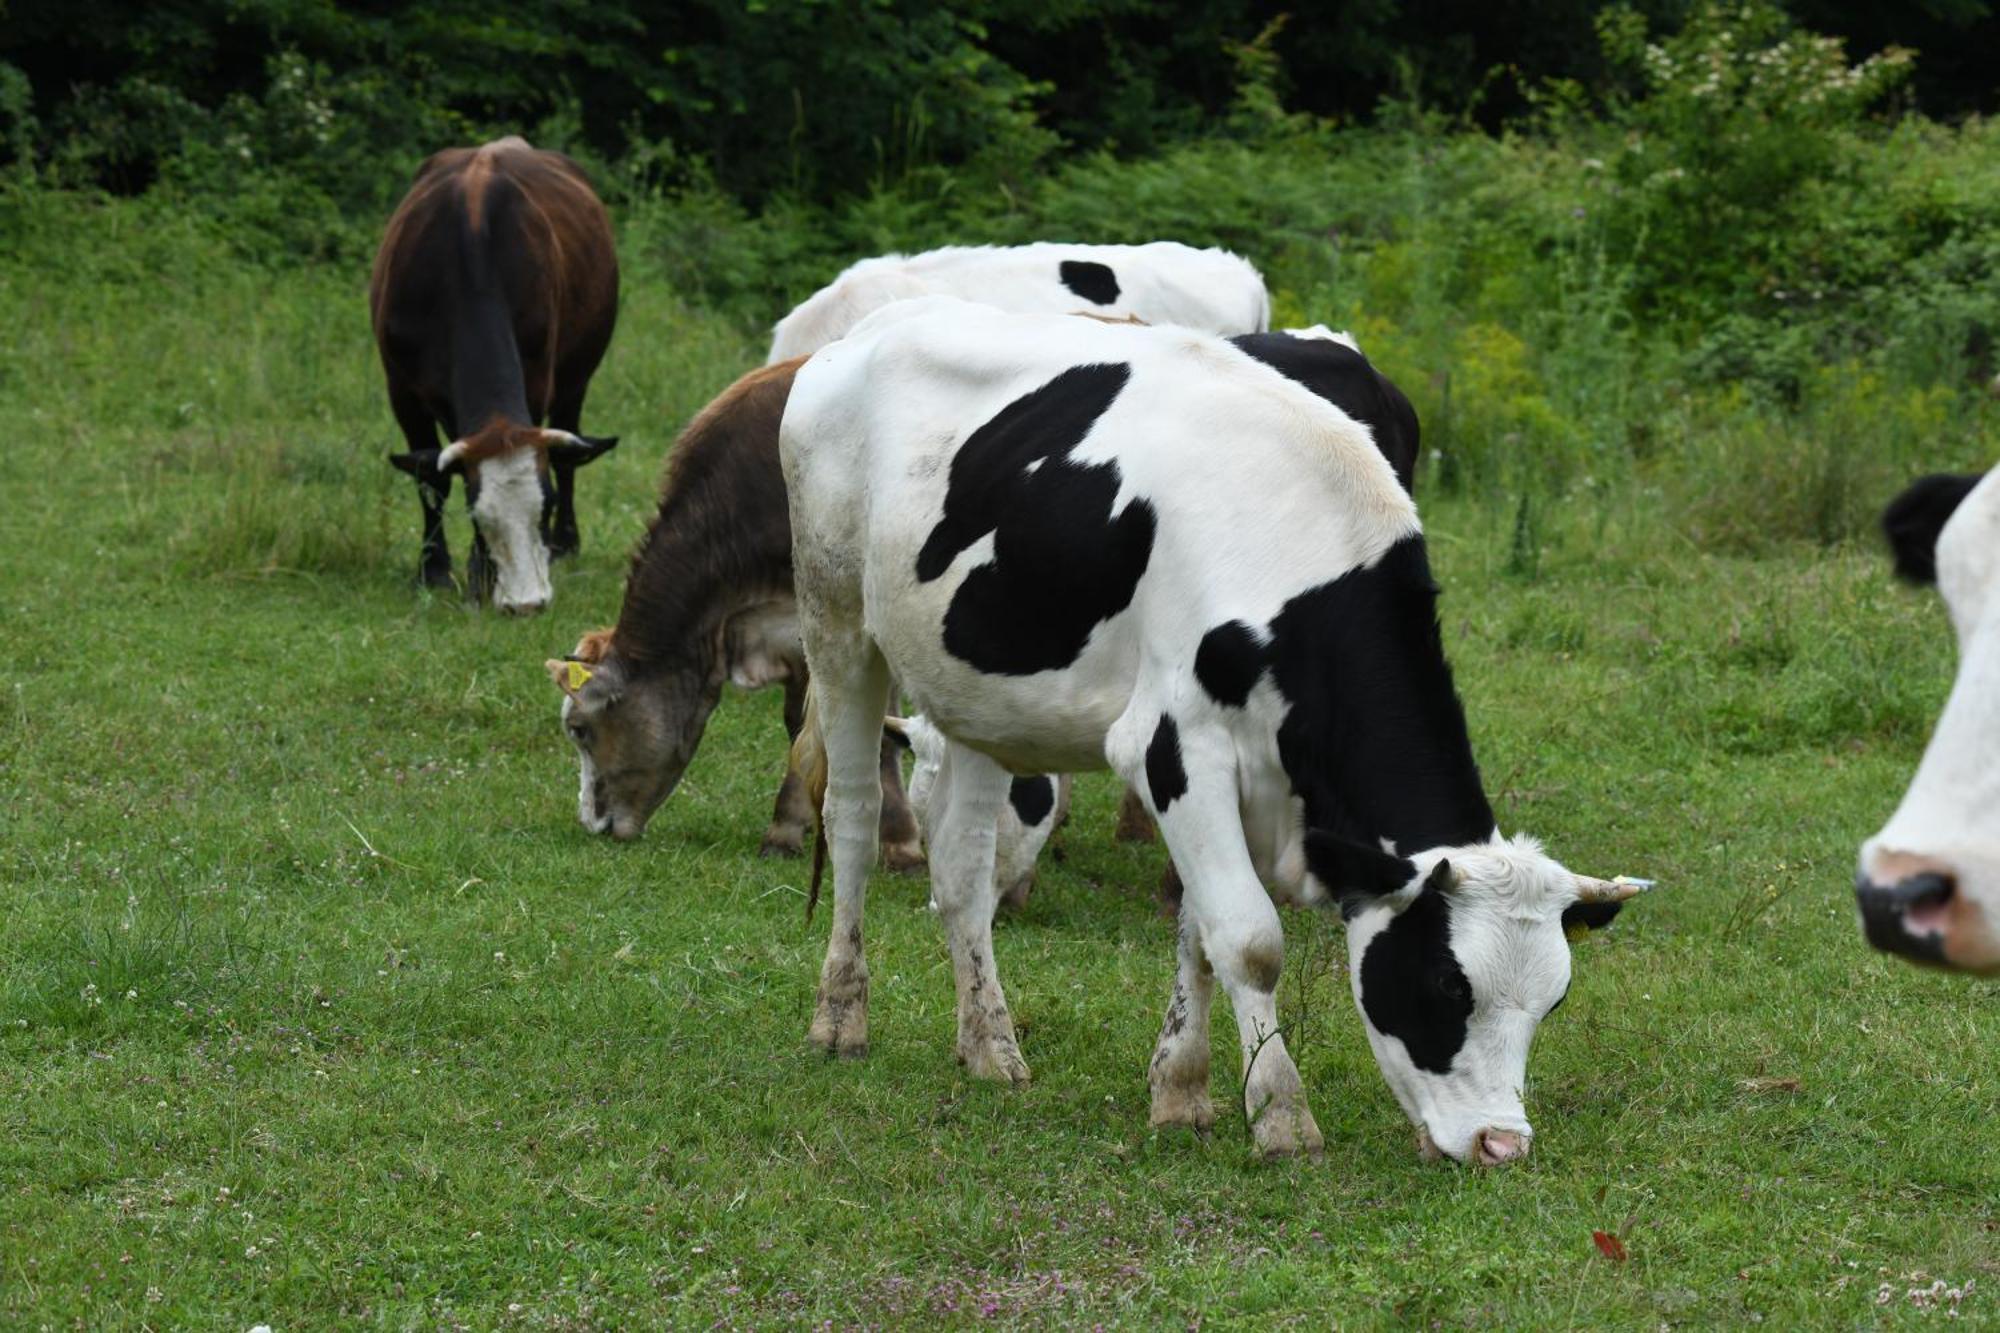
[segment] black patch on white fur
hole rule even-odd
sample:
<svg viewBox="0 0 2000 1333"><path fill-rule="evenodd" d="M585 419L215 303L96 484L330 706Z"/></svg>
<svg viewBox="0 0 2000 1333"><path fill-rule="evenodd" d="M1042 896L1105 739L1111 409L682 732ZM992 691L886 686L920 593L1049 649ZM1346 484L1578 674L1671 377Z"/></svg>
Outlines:
<svg viewBox="0 0 2000 1333"><path fill-rule="evenodd" d="M1098 305L1110 305L1120 296L1120 287L1112 269L1104 264L1092 261L1062 261L1059 266L1059 273L1062 283L1075 294Z"/></svg>
<svg viewBox="0 0 2000 1333"><path fill-rule="evenodd" d="M943 515L918 553L915 572L920 583L942 577L955 557L990 531L994 536L994 559L967 574L943 617L945 649L983 672L1020 676L1069 666L1078 658L1096 625L1126 609L1149 562L1157 520L1150 502L1134 499L1113 516L1121 476L1116 463L1076 464L1068 459L1131 378L1129 365L1115 363L1075 366L1004 407L969 436L952 459Z"/></svg>
<svg viewBox="0 0 2000 1333"><path fill-rule="evenodd" d="M1291 599L1271 623L1266 654L1273 680L1289 707L1278 731L1279 757L1294 790L1305 803L1307 828L1337 832L1353 840L1416 849L1484 842L1496 825L1484 793L1437 626L1436 595L1420 533L1397 542L1374 566L1356 569Z"/></svg>
<svg viewBox="0 0 2000 1333"><path fill-rule="evenodd" d="M1401 1040L1417 1068L1445 1075L1465 1041L1474 1004L1470 983L1450 947L1450 900L1443 887L1450 871L1441 862L1412 903L1370 941L1360 966L1360 999L1367 1018L1377 1031Z"/></svg>
<svg viewBox="0 0 2000 1333"><path fill-rule="evenodd" d="M1319 830L1308 830L1303 844L1309 870L1327 891L1340 901L1343 917L1348 919L1375 900L1403 889L1416 878L1416 866L1409 860L1370 844Z"/></svg>
<svg viewBox="0 0 2000 1333"><path fill-rule="evenodd" d="M1201 638L1194 660L1194 670L1197 681L1210 696L1225 705L1242 708L1265 668L1265 649L1250 626L1240 621L1229 621L1210 630Z"/></svg>
<svg viewBox="0 0 2000 1333"><path fill-rule="evenodd" d="M1243 335L1229 339L1237 348L1295 381L1369 428L1376 446L1391 465L1405 491L1413 494L1415 467L1420 447L1419 420L1407 397L1357 350L1332 340L1270 332Z"/></svg>
<svg viewBox="0 0 2000 1333"><path fill-rule="evenodd" d="M1895 573L1902 578L1916 584L1934 584L1936 580L1935 551L1940 532L1969 493L1983 479L1983 475L1934 474L1913 482L1887 506L1880 521L1894 558Z"/></svg>
<svg viewBox="0 0 2000 1333"><path fill-rule="evenodd" d="M1162 714L1145 755L1145 764L1149 788L1156 811L1163 814L1172 802L1186 793L1188 782L1179 747L1177 727L1171 716Z"/></svg>
<svg viewBox="0 0 2000 1333"><path fill-rule="evenodd" d="M1043 776L1013 777L1009 791L1009 802L1023 825L1029 828L1035 827L1048 817L1055 805L1055 785L1053 777Z"/></svg>

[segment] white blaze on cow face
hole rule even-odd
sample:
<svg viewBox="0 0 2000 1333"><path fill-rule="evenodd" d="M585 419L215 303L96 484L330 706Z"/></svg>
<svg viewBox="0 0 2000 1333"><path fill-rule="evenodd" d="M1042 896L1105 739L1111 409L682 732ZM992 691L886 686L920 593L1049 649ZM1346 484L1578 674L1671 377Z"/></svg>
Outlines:
<svg viewBox="0 0 2000 1333"><path fill-rule="evenodd" d="M1418 875L1404 890L1351 911L1347 927L1352 985L1373 1052L1398 1101L1419 1130L1424 1148L1475 1164L1495 1165L1525 1154L1533 1132L1523 1106L1523 1087L1530 1046L1539 1022L1561 1001L1570 983L1571 961L1561 917L1578 899L1578 880L1528 837L1438 850L1411 857Z"/></svg>
<svg viewBox="0 0 2000 1333"><path fill-rule="evenodd" d="M1948 607L1959 645L1959 666L1954 686L1912 783L1890 821L1861 848L1857 889L1866 934L1875 946L1925 962L1976 972L2000 972L2000 469L1994 469L1961 500L1935 540L1937 586Z"/></svg>
<svg viewBox="0 0 2000 1333"><path fill-rule="evenodd" d="M545 495L541 456L533 447L515 447L476 464L476 494L471 515L492 559L494 576L493 604L505 613L527 615L546 609L552 597L548 552L539 530Z"/></svg>

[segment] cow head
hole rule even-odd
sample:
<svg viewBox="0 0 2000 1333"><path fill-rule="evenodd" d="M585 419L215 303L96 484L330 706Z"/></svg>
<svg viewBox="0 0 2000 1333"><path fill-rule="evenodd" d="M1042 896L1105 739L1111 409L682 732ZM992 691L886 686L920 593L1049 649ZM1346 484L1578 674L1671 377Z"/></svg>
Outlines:
<svg viewBox="0 0 2000 1333"><path fill-rule="evenodd" d="M1861 847L1856 889L1863 929L1871 945L1919 962L1978 973L2000 973L2000 564L2000 469L1979 476L1934 476L1917 481L1890 505L1883 518L1899 573L1915 582L1937 584L1950 613L1959 645L1958 675L1915 777L1890 821Z"/></svg>
<svg viewBox="0 0 2000 1333"><path fill-rule="evenodd" d="M671 794L692 758L720 692L721 679L689 667L637 665L620 656L606 630L586 634L568 658L547 660L544 667L562 694L561 720L581 760L577 817L586 828L624 842L640 836L652 814Z"/></svg>
<svg viewBox="0 0 2000 1333"><path fill-rule="evenodd" d="M553 498L548 475L551 464L569 469L588 463L614 447L617 439L598 439L496 419L483 429L440 450L422 450L391 456L391 463L422 481L465 477L469 505L487 568L474 559L473 591L505 613L524 615L540 612L551 600L548 551L542 532L544 516Z"/></svg>
<svg viewBox="0 0 2000 1333"><path fill-rule="evenodd" d="M1341 901L1347 927L1352 987L1376 1059L1401 1106L1418 1128L1422 1153L1495 1166L1526 1155L1533 1134L1521 1102L1527 1059L1537 1024L1561 1002L1570 983L1571 963L1565 927L1603 925L1643 884L1637 881L1606 882L1572 874L1525 837L1424 852L1407 858L1316 830L1306 837L1306 860L1315 878Z"/></svg>

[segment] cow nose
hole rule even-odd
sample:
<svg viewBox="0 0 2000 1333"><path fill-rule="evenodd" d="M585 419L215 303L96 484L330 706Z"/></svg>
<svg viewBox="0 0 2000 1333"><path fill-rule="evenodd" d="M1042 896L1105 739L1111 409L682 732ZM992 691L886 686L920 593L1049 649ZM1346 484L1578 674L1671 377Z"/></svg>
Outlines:
<svg viewBox="0 0 2000 1333"><path fill-rule="evenodd" d="M1876 882L1864 873L1856 878L1856 898L1867 940L1879 950L1933 962L1941 960L1946 911L1957 890L1955 877L1940 867L1917 871L1889 885Z"/></svg>
<svg viewBox="0 0 2000 1333"><path fill-rule="evenodd" d="M531 616L539 613L547 607L549 599L545 598L502 603L501 608L504 613L513 616Z"/></svg>
<svg viewBox="0 0 2000 1333"><path fill-rule="evenodd" d="M1474 1160L1481 1166L1497 1166L1526 1157L1530 1140L1516 1131L1487 1128L1478 1131L1474 1137Z"/></svg>

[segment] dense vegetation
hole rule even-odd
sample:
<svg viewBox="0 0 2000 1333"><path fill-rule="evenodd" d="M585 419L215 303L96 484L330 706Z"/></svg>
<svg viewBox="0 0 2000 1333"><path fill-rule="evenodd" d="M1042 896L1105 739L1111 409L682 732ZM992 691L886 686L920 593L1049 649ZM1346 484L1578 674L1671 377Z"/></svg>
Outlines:
<svg viewBox="0 0 2000 1333"><path fill-rule="evenodd" d="M1877 508L1912 471L1988 465L2000 452L2000 142L1986 5L1596 6L1471 6L1449 40L1450 12L1374 0L1334 27L1259 4L679 5L436 6L177 0L76 12L15 3L0 25L0 411L16 428L0 468L0 830L0 1323L123 1326L1127 1322L1822 1326L1993 1313L2000 1289L1994 985L1919 973L1863 949L1844 893L1855 845L1890 809L1950 683L1950 635L1937 599L1893 587L1869 533ZM799 924L799 867L751 859L779 759L775 699L727 702L683 788L637 846L585 838L541 659L610 617L673 430L761 354L764 326L854 256L955 240L1161 238L1232 245L1269 275L1281 321L1347 325L1417 401L1427 440L1420 490L1462 691L1499 814L1584 870L1656 875L1663 891L1578 948L1575 993L1538 1042L1527 1096L1540 1138L1522 1170L1482 1175L1419 1164L1350 1010L1336 924L1293 913L1284 1005L1330 1151L1324 1165L1249 1162L1239 1115L1205 1144L1146 1131L1143 1070L1171 975L1171 927L1150 912L1158 854L1111 843L1112 784L1093 777L1028 909L996 937L1037 1082L1019 1093L968 1084L949 1061L950 976L919 887L885 880L871 898L876 1054L854 1067L801 1054L823 926ZM619 219L627 305L585 423L626 438L581 486L585 550L540 621L509 622L409 588L417 528L365 324L364 268L384 214L428 148L509 130L589 161Z"/></svg>

